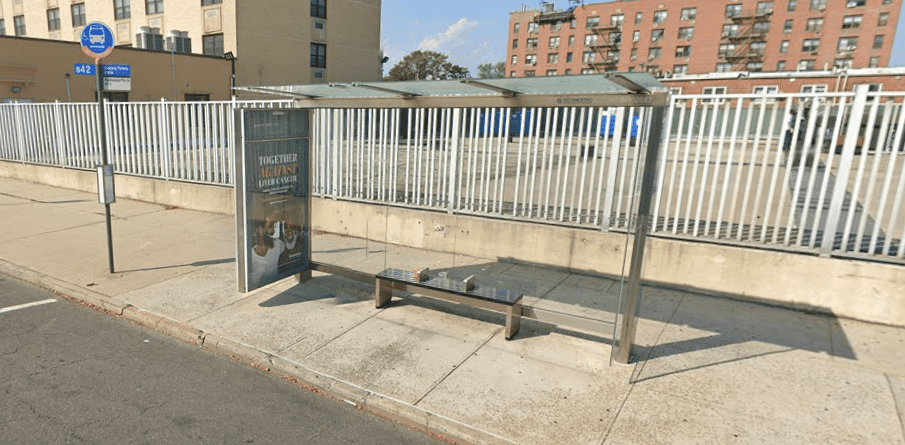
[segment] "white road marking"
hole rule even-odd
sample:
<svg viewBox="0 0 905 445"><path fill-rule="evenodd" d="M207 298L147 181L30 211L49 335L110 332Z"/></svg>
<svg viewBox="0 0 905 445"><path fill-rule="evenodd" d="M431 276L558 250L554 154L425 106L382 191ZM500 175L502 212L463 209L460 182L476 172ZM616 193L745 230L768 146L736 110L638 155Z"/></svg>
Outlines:
<svg viewBox="0 0 905 445"><path fill-rule="evenodd" d="M45 299L47 300L38 301L20 305L3 308L0 308L0 313L4 313L35 306L56 302L56 299Z"/></svg>

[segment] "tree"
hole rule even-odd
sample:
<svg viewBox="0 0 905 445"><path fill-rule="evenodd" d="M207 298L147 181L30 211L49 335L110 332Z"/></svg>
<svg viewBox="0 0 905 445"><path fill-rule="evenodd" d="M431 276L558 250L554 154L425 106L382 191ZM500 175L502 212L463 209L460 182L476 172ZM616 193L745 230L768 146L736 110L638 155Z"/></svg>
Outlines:
<svg viewBox="0 0 905 445"><path fill-rule="evenodd" d="M481 64L477 66L478 74L478 78L500 78L505 77L505 72L506 66L505 62L498 62L496 63L487 63Z"/></svg>
<svg viewBox="0 0 905 445"><path fill-rule="evenodd" d="M392 68L383 80L392 81L433 80L464 78L470 77L468 69L454 64L448 61L448 55L432 51L426 51L416 50L405 57Z"/></svg>

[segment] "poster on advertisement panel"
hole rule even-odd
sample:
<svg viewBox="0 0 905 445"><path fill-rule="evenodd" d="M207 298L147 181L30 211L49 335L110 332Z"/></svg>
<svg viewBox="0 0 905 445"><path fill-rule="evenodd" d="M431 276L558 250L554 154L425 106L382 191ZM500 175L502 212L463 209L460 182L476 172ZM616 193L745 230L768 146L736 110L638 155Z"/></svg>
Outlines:
<svg viewBox="0 0 905 445"><path fill-rule="evenodd" d="M308 111L299 109L267 109L263 110L237 110L236 123L237 149L236 162L237 240L238 286L240 292L249 292L288 277L308 271L311 263L309 147Z"/></svg>

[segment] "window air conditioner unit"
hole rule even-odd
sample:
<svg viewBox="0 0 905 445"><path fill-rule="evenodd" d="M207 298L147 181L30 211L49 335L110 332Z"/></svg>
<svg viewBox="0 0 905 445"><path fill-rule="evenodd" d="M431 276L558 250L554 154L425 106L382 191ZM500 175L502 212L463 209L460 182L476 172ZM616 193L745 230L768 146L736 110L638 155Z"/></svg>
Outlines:
<svg viewBox="0 0 905 445"><path fill-rule="evenodd" d="M730 33L728 32L723 32L722 35L723 38L729 37L730 35Z"/></svg>
<svg viewBox="0 0 905 445"><path fill-rule="evenodd" d="M654 55L649 55L649 56L648 60L652 60L656 59L656 56Z"/></svg>
<svg viewBox="0 0 905 445"><path fill-rule="evenodd" d="M168 32L165 40L166 46L166 50L181 53L191 53L191 41L188 36L188 32L172 30Z"/></svg>

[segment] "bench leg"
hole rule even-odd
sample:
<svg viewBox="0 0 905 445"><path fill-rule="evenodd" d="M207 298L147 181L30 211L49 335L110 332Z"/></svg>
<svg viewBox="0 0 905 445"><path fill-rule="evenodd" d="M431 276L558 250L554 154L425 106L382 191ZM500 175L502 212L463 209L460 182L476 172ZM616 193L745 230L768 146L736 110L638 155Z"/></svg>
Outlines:
<svg viewBox="0 0 905 445"><path fill-rule="evenodd" d="M376 282L375 305L377 309L382 308L388 304L391 299L392 295L392 290L391 283L387 281L382 280L378 278Z"/></svg>
<svg viewBox="0 0 905 445"><path fill-rule="evenodd" d="M296 277L296 283L302 283L306 282L312 278L312 272L310 269L295 275Z"/></svg>
<svg viewBox="0 0 905 445"><path fill-rule="evenodd" d="M506 316L505 339L509 340L518 333L520 326L520 318L522 314L522 308L521 303L516 303L509 307L507 311Z"/></svg>

